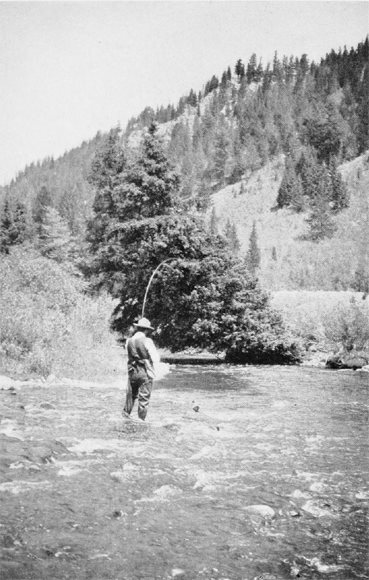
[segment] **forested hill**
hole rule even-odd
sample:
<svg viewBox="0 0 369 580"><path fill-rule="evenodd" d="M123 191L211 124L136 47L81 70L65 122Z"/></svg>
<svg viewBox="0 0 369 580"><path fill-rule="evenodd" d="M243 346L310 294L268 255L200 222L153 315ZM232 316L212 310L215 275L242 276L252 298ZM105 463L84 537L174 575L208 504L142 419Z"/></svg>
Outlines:
<svg viewBox="0 0 369 580"><path fill-rule="evenodd" d="M369 44L367 39L355 48L332 51L318 63L310 62L306 54L299 57L274 56L273 62L264 65L254 53L246 63L240 59L220 75L211 77L199 94L192 90L175 105L164 106L155 111L148 107L137 118L131 119L122 135L122 144L134 152L146 127L154 121L160 124L160 131L166 142L169 156L182 176L181 195L201 211L207 211L220 192L229 196L229 207L238 197L248 203L245 189L257 179L261 199L268 199L272 178L275 202L271 208L269 201L260 210L270 217L272 211L296 224L306 222L305 243L323 244L334 237L341 212L347 211L359 187L347 186L338 167L364 154L369 148L368 102L369 88ZM91 212L93 192L87 178L92 157L104 136L99 133L94 139L56 159L47 159L27 167L9 185L0 189L2 220L2 249L28 239L35 240L39 234L41 222L46 220L44 234L73 235L75 240L82 240L86 222ZM235 231L234 223L227 224L226 236ZM249 224L247 230L237 232L241 240L249 235ZM353 284L352 276L343 286ZM277 249L271 254L274 261ZM365 161L361 172L365 173Z"/></svg>

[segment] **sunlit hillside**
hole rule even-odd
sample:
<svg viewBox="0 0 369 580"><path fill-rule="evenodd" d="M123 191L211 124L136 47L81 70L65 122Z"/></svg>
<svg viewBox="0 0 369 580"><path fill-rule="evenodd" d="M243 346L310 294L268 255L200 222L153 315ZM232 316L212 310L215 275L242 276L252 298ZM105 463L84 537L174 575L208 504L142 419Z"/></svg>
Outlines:
<svg viewBox="0 0 369 580"><path fill-rule="evenodd" d="M284 158L281 156L268 163L265 167L251 174L249 178L223 189L212 195L212 205L208 212L209 220L214 207L218 230L223 232L228 220L235 224L241 247L240 254L246 254L252 227L255 221L258 238L258 244L261 251L261 277L269 289L312 289L333 290L350 288L359 262L369 258L369 152L351 161L343 164L340 170L350 194L350 206L334 217L338 229L333 237L316 243L301 239L307 230L306 218L308 213L296 213L289 209L276 209L276 200L284 169Z"/></svg>

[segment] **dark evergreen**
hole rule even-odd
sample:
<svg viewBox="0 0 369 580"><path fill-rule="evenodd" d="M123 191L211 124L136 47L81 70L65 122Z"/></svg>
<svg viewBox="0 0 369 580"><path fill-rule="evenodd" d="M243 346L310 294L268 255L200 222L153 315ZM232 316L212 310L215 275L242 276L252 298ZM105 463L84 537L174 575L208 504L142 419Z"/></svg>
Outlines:
<svg viewBox="0 0 369 580"><path fill-rule="evenodd" d="M260 250L258 246L258 242L256 226L255 220L253 223L252 229L249 240L249 246L248 251L246 255L245 262L248 270L252 276L256 276L258 270L260 266L261 259L261 255Z"/></svg>
<svg viewBox="0 0 369 580"><path fill-rule="evenodd" d="M96 288L105 287L119 302L113 314L112 327L123 336L135 319L141 315L144 294L150 277L155 268L160 267L152 285L145 313L159 330L157 342L174 350L195 346L215 350L225 350L229 360L242 361L248 356L259 362L293 362L298 355L295 346L289 344L281 321L270 308L267 295L261 290L255 280L245 275L241 263L230 253L224 238L210 233L198 215L182 212L178 197L179 182L164 153L162 144L156 135L156 129L153 125L145 137L140 156L112 179L109 195L114 207L102 236L97 240L94 220L100 225L103 206L96 202L97 213L90 226L92 257L90 272ZM105 188L103 180L93 172L97 201Z"/></svg>

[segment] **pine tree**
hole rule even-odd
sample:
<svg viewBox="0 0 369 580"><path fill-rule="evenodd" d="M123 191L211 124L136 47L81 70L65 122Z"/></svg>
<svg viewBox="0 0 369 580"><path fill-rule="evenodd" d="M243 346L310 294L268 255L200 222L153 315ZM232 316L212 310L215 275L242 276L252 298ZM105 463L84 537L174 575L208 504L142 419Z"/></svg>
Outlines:
<svg viewBox="0 0 369 580"><path fill-rule="evenodd" d="M18 200L15 205L15 209L13 215L14 239L14 244L21 244L25 242L30 236L30 229L28 219L28 215L26 207L24 203Z"/></svg>
<svg viewBox="0 0 369 580"><path fill-rule="evenodd" d="M246 74L247 82L250 83L256 80L257 62L257 58L255 53L253 53L248 63L247 68Z"/></svg>
<svg viewBox="0 0 369 580"><path fill-rule="evenodd" d="M231 238L231 248L232 252L236 255L238 254L241 248L236 226L233 222L232 227L230 240Z"/></svg>
<svg viewBox="0 0 369 580"><path fill-rule="evenodd" d="M55 208L48 207L40 227L39 242L39 249L42 255L54 260L59 263L67 261L69 256L69 252L71 248L71 235L68 226Z"/></svg>
<svg viewBox="0 0 369 580"><path fill-rule="evenodd" d="M231 255L223 238L211 234L197 215L182 212L177 195L179 185L178 180L166 157L154 128L145 137L141 153L137 160L129 163L110 188L110 194L115 210L111 215L103 237L99 241L93 239L92 250L93 254L90 269L95 288L104 287L120 302L113 313L112 328L123 334L142 310L143 297L154 270L157 274L151 287L145 313L160 330L157 337L158 343L176 350L190 346L225 350L230 359L243 360L246 356L258 360L291 361L295 356L294 348L285 343L283 325L269 307L267 295L261 290L256 281L242 274L241 263ZM93 223L90 232L94 238ZM101 193L97 187L97 197Z"/></svg>
<svg viewBox="0 0 369 580"><path fill-rule="evenodd" d="M0 226L0 249L1 253L8 254L10 246L14 243L14 237L13 218L8 199L6 198L3 209Z"/></svg>
<svg viewBox="0 0 369 580"><path fill-rule="evenodd" d="M341 175L338 171L336 161L334 157L332 157L328 168L332 186L331 204L333 212L337 212L348 207L349 205L349 194L346 186L342 179Z"/></svg>
<svg viewBox="0 0 369 580"><path fill-rule="evenodd" d="M213 173L218 182L218 186L224 186L226 179L226 168L229 155L230 142L226 131L222 127L217 133L215 137L214 150L214 168Z"/></svg>
<svg viewBox="0 0 369 580"><path fill-rule="evenodd" d="M234 223L228 218L225 227L224 232L224 236L226 239L229 248L233 255L237 255L240 249L240 244L239 239L237 233L237 229Z"/></svg>
<svg viewBox="0 0 369 580"><path fill-rule="evenodd" d="M242 80L245 75L245 67L241 59L238 59L238 60L235 66L235 73L237 77L239 82Z"/></svg>
<svg viewBox="0 0 369 580"><path fill-rule="evenodd" d="M0 252L3 253L8 254L11 246L24 243L28 235L27 213L24 205L21 201L16 202L14 211L12 211L8 198L6 198L3 209L0 225Z"/></svg>
<svg viewBox="0 0 369 580"><path fill-rule="evenodd" d="M260 250L258 246L258 240L255 220L253 223L252 229L249 240L249 247L246 256L245 260L247 268L252 275L255 276L257 271L260 267L261 255Z"/></svg>
<svg viewBox="0 0 369 580"><path fill-rule="evenodd" d="M296 211L301 211L304 207L304 202L302 181L300 177L296 175L294 164L292 158L287 156L285 169L281 184L278 191L277 202L277 206L280 208L287 207L291 207Z"/></svg>
<svg viewBox="0 0 369 580"><path fill-rule="evenodd" d="M216 215L215 207L213 207L212 210L210 220L210 232L212 235L216 235L218 232L218 227L217 222L218 224L218 219Z"/></svg>
<svg viewBox="0 0 369 580"><path fill-rule="evenodd" d="M321 196L315 198L311 211L306 220L309 226L309 232L306 238L317 243L325 238L331 238L334 234L337 228L332 218L330 210L329 203L326 198Z"/></svg>
<svg viewBox="0 0 369 580"><path fill-rule="evenodd" d="M41 224L43 223L47 209L53 205L52 197L48 188L44 184L37 194L34 202L33 209L33 219L36 225L38 233L40 230Z"/></svg>
<svg viewBox="0 0 369 580"><path fill-rule="evenodd" d="M301 177L297 174L295 180L293 187L293 196L290 205L292 209L298 213L303 211L306 205L304 196L304 192Z"/></svg>

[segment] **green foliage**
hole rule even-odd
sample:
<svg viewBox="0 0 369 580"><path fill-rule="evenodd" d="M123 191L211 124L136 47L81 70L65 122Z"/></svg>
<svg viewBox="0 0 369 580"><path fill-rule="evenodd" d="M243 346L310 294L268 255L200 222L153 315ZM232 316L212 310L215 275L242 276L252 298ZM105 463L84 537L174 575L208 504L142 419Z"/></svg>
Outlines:
<svg viewBox="0 0 369 580"><path fill-rule="evenodd" d="M311 211L306 220L309 226L309 232L305 238L314 242L318 242L326 238L331 238L334 234L337 228L337 227L331 215L329 203L324 197L317 197L314 201Z"/></svg>
<svg viewBox="0 0 369 580"><path fill-rule="evenodd" d="M43 223L45 214L48 207L52 206L53 202L52 197L47 187L43 185L37 194L34 202L33 209L33 220L38 226Z"/></svg>
<svg viewBox="0 0 369 580"><path fill-rule="evenodd" d="M67 261L70 255L71 245L71 235L68 226L55 208L48 207L43 217L43 221L40 225L38 246L41 254L60 263Z"/></svg>
<svg viewBox="0 0 369 580"><path fill-rule="evenodd" d="M207 231L201 218L196 214L182 212L177 200L178 178L169 165L154 126L145 137L140 156L118 173L108 192L112 203L108 222L99 239L95 236L94 221L90 226L90 242L94 254L91 265L94 286L106 288L119 302L113 313L112 326L122 336L141 313L144 296L152 272L158 268L149 293L145 313L158 328L157 343L175 350L191 347L198 347L216 350L223 349L233 358L239 360L245 356L251 356L252 349L257 349L256 359L284 362L291 359L289 354L282 352L283 336L283 323L268 311L268 296L260 290L253 278L245 275L243 265L230 253L224 238ZM102 190L108 194L103 184L96 192L97 201ZM99 224L102 216L97 213L94 220ZM94 208L102 207L101 214L106 210L96 202ZM276 342L271 342L271 336L275 336ZM244 340L240 340L240 330Z"/></svg>
<svg viewBox="0 0 369 580"><path fill-rule="evenodd" d="M240 244L235 224L228 219L224 231L224 236L227 242L229 249L232 254L237 255L240 250Z"/></svg>
<svg viewBox="0 0 369 580"><path fill-rule="evenodd" d="M112 363L110 352L115 340L108 331L108 321L112 306L111 300L105 296L92 298L84 294L85 283L68 272L54 261L41 256L37 251L24 247L14 247L0 262L0 366L3 372L26 377L30 375L47 376L51 373L64 377L93 378L112 372L108 365ZM103 361L110 360L106 367Z"/></svg>
<svg viewBox="0 0 369 580"><path fill-rule="evenodd" d="M349 206L349 196L347 188L343 181L341 176L337 169L336 159L332 157L329 164L328 170L330 178L332 188L331 199L331 207L334 212L341 211Z"/></svg>
<svg viewBox="0 0 369 580"><path fill-rule="evenodd" d="M326 314L324 321L324 329L326 337L333 346L340 346L344 352L349 352L353 350L360 351L364 351L369 348L369 304L368 300L358 300L354 298L347 304L340 304Z"/></svg>
<svg viewBox="0 0 369 580"><path fill-rule="evenodd" d="M292 159L289 156L286 161L286 166L282 181L278 192L277 205L279 208L286 207L291 207L297 211L301 211L304 207L304 194L301 176L296 175L294 164Z"/></svg>
<svg viewBox="0 0 369 580"><path fill-rule="evenodd" d="M258 246L258 241L255 220L253 223L252 229L249 240L249 247L246 256L245 261L248 271L254 276L255 276L260 266L261 256L260 250Z"/></svg>
<svg viewBox="0 0 369 580"><path fill-rule="evenodd" d="M11 208L8 199L6 199L3 209L0 225L0 253L8 253L11 246L22 243L25 241L27 234L27 220L25 206L19 202L17 203L14 212Z"/></svg>

